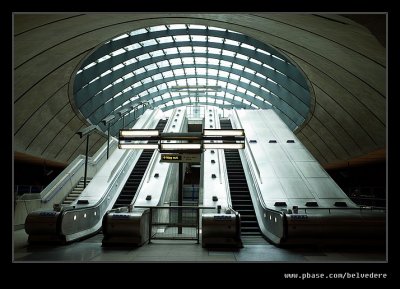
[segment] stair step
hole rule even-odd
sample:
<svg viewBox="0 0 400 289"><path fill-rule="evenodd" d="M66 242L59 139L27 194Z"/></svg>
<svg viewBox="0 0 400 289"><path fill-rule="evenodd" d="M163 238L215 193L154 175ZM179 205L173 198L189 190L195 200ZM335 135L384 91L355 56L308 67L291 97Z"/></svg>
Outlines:
<svg viewBox="0 0 400 289"><path fill-rule="evenodd" d="M81 195L79 194L70 193L68 196L69 197L75 197L75 198Z"/></svg>
<svg viewBox="0 0 400 289"><path fill-rule="evenodd" d="M243 232L242 230L241 234L243 235L252 236L261 236L261 232L249 232L251 231Z"/></svg>

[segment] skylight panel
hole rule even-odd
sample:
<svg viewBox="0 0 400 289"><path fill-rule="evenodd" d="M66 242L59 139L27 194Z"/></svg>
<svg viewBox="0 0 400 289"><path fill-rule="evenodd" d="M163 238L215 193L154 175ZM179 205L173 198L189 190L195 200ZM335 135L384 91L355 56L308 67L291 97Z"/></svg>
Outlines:
<svg viewBox="0 0 400 289"><path fill-rule="evenodd" d="M99 76L102 77L112 72L110 71L112 70L108 70L106 71Z"/></svg>
<svg viewBox="0 0 400 289"><path fill-rule="evenodd" d="M153 39L148 39L150 40L146 40L140 43L145 47L159 44Z"/></svg>
<svg viewBox="0 0 400 289"><path fill-rule="evenodd" d="M229 39L225 39L225 44L236 46L239 46L240 44L240 42L233 40Z"/></svg>
<svg viewBox="0 0 400 289"><path fill-rule="evenodd" d="M97 62L93 62L89 64L82 69L85 70L97 64L95 63Z"/></svg>
<svg viewBox="0 0 400 289"><path fill-rule="evenodd" d="M258 48L257 49L256 51L264 54L269 56L272 54L268 52Z"/></svg>
<svg viewBox="0 0 400 289"><path fill-rule="evenodd" d="M112 57L110 55L106 55L100 58L95 62L100 63Z"/></svg>
<svg viewBox="0 0 400 289"><path fill-rule="evenodd" d="M223 38L216 37L212 36L209 36L208 39L209 42L220 43L224 42L223 41Z"/></svg>
<svg viewBox="0 0 400 289"><path fill-rule="evenodd" d="M213 27L209 26L208 28L209 30L222 31L226 31L226 29L217 27Z"/></svg>
<svg viewBox="0 0 400 289"><path fill-rule="evenodd" d="M248 49L255 50L255 47L247 44L245 43L241 43L241 47Z"/></svg>
<svg viewBox="0 0 400 289"><path fill-rule="evenodd" d="M165 31L167 29L165 25L159 25L157 26L149 27L150 32L163 31Z"/></svg>
<svg viewBox="0 0 400 289"><path fill-rule="evenodd" d="M130 51L141 48L141 47L138 43L134 43L134 44L129 45L125 47L124 48L128 51Z"/></svg>
<svg viewBox="0 0 400 289"><path fill-rule="evenodd" d="M174 41L171 36L166 36L164 37L155 38L161 43L159 44L170 43L174 42Z"/></svg>
<svg viewBox="0 0 400 289"><path fill-rule="evenodd" d="M281 61L285 62L285 60L277 56L272 54L272 57Z"/></svg>
<svg viewBox="0 0 400 289"><path fill-rule="evenodd" d="M138 61L134 58L132 58L128 60L124 62L123 62L126 66L137 62Z"/></svg>
<svg viewBox="0 0 400 289"><path fill-rule="evenodd" d="M188 35L176 35L178 36L173 36L174 40L177 42L186 42L190 41L190 39Z"/></svg>
<svg viewBox="0 0 400 289"><path fill-rule="evenodd" d="M274 68L264 63L263 62L262 66L267 68L271 70L274 70Z"/></svg>
<svg viewBox="0 0 400 289"><path fill-rule="evenodd" d="M189 24L188 25L190 29L201 29L205 30L206 28L207 27L203 25Z"/></svg>
<svg viewBox="0 0 400 289"><path fill-rule="evenodd" d="M235 55L235 53L231 51L227 50L223 50L222 53L222 54L227 56L234 57Z"/></svg>
<svg viewBox="0 0 400 289"><path fill-rule="evenodd" d="M127 52L123 49L121 48L117 50L110 53L112 57L113 56L117 56L118 55Z"/></svg>
<svg viewBox="0 0 400 289"><path fill-rule="evenodd" d="M192 47L188 46L183 46L185 47L179 47L178 49L180 53L192 53Z"/></svg>
<svg viewBox="0 0 400 289"><path fill-rule="evenodd" d="M122 39L130 36L128 35L130 34L124 34L122 35L121 35L117 37L112 39L112 41L116 41L120 39Z"/></svg>
<svg viewBox="0 0 400 289"><path fill-rule="evenodd" d="M186 29L186 25L184 24L170 24L172 25L167 25L170 30L182 29Z"/></svg>
<svg viewBox="0 0 400 289"><path fill-rule="evenodd" d="M141 29L130 32L130 35L137 35L147 33L147 30L143 28Z"/></svg>
<svg viewBox="0 0 400 289"><path fill-rule="evenodd" d="M150 58L150 56L147 52L146 54L144 54L137 56L138 61L142 61Z"/></svg>

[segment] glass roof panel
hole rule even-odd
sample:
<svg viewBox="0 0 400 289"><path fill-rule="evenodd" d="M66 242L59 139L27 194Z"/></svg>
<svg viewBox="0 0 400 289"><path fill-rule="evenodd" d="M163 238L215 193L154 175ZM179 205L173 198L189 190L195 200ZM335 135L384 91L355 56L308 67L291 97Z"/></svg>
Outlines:
<svg viewBox="0 0 400 289"><path fill-rule="evenodd" d="M116 36L104 44L109 43L96 58L91 53L77 70L76 77L81 80L74 83L74 98L84 98L76 103L91 104L91 107L84 107L85 115L93 124L99 120L91 117L102 113L106 116L130 102L137 105L145 97L161 107L192 103L196 102L196 92L183 91L175 93L169 89L173 86L221 86L221 91L197 92L197 100L217 105L228 105L235 107L228 101L235 100L253 108L258 108L251 100L261 101L270 104L266 99L272 96L278 98L280 93L286 90L293 96L293 102L286 97L279 102L290 106L295 110L298 102L304 103L305 95L309 96L308 85L304 77L290 61L277 50L258 40L236 31L227 30L224 28L193 24L170 24L142 28ZM292 120L297 126L300 118L296 115ZM306 120L302 107L299 113ZM115 101L115 108L112 100L121 97ZM300 96L292 93L297 91ZM231 92L238 92L234 96ZM105 108L104 103L109 103Z"/></svg>

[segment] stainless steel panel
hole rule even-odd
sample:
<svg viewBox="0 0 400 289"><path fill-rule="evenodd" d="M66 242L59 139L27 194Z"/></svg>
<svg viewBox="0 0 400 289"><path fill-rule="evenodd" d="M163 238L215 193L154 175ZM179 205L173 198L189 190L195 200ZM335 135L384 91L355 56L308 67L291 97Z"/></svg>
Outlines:
<svg viewBox="0 0 400 289"><path fill-rule="evenodd" d="M311 185L315 195L319 198L346 198L346 196L333 180L329 178L309 178L308 181Z"/></svg>
<svg viewBox="0 0 400 289"><path fill-rule="evenodd" d="M263 183L260 187L262 196L264 200L276 199L277 198L282 198L286 199L287 197L284 190L283 189L281 184L277 178L263 178Z"/></svg>
<svg viewBox="0 0 400 289"><path fill-rule="evenodd" d="M232 214L202 214L202 245L203 247L207 246L218 245L242 247L242 243L240 237L240 219L236 219L236 215Z"/></svg>
<svg viewBox="0 0 400 289"><path fill-rule="evenodd" d="M299 169L304 176L304 177L308 178L319 177L329 177L329 176L319 164L315 161L311 162L296 162L296 164Z"/></svg>
<svg viewBox="0 0 400 289"><path fill-rule="evenodd" d="M285 192L288 198L314 198L314 197L308 187L307 187L302 179L294 178L280 178L279 181L280 181Z"/></svg>
<svg viewBox="0 0 400 289"><path fill-rule="evenodd" d="M267 160L261 160L260 162L261 157L256 157L258 156L254 155L255 159L257 162L258 167L260 171L260 176L261 174L262 179L267 178L276 178L277 176L271 162L270 162Z"/></svg>
<svg viewBox="0 0 400 289"><path fill-rule="evenodd" d="M314 159L313 157L306 149L302 148L292 148L294 147L290 146L294 144L287 144L286 148L291 160L296 161L314 161Z"/></svg>
<svg viewBox="0 0 400 289"><path fill-rule="evenodd" d="M27 234L32 235L40 234L57 235L57 223L60 213L48 210L49 211L35 211L30 213L27 217L25 221L25 230Z"/></svg>
<svg viewBox="0 0 400 289"><path fill-rule="evenodd" d="M289 159L285 152L276 144L274 143L268 143L264 149L265 152L267 156L270 161L289 161Z"/></svg>
<svg viewBox="0 0 400 289"><path fill-rule="evenodd" d="M132 212L116 213L109 213L104 216L103 221L103 233L104 237L102 241L103 245L120 244L122 243L140 246L149 239L149 225L150 210L141 208L134 208Z"/></svg>
<svg viewBox="0 0 400 289"><path fill-rule="evenodd" d="M300 176L297 172L296 168L294 167L292 162L288 161L275 161L271 162L277 176L281 178L296 177L300 178Z"/></svg>

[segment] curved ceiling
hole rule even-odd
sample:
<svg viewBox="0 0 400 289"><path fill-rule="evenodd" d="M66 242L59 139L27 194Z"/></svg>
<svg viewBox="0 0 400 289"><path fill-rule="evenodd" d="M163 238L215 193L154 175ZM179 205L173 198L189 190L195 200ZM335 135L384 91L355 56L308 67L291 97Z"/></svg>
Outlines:
<svg viewBox="0 0 400 289"><path fill-rule="evenodd" d="M82 81L75 87L75 75L84 63L89 64L111 52L130 45L124 45L130 37L109 41L117 36L144 28L177 24L189 24L221 28L230 32L219 36L237 44L221 46L221 42L212 42L207 56L210 61L205 63L204 41L200 41L199 45L189 45L190 40L162 44L162 51L172 49L164 61L170 61L173 70L161 66L142 73L139 80L143 99L150 100L155 87L152 83L158 81L155 96L161 92L167 96L154 103L165 108L179 106L181 97L171 94L168 87L161 88L162 83L172 81L178 84L190 75L195 82L208 84L223 83L228 85L218 94L205 99L202 103L214 101L225 107L231 105L246 107L274 106L284 121L293 129L302 123L295 131L300 140L323 165L358 157L386 147L386 50L367 29L347 18L336 15L290 14L255 13L251 14L197 14L167 13L103 14L14 14L14 151L52 160L67 163L85 151L85 142L74 133L90 123L84 113L98 121L132 98L133 94L128 93L112 105L96 110L96 105L111 95L98 94L98 98L85 99L86 95L71 102L70 96L82 89L88 79L82 77ZM115 55L112 59L119 60L114 64L106 60L94 66L89 72L101 67L102 75L109 69L129 60L126 56L131 55L140 50L150 57L125 65L145 70L161 51L154 44ZM283 70L276 64L272 65L266 62L267 54L260 61L258 48L279 57L274 59L277 64L282 58L288 66L298 67L306 75L311 97L303 99L300 90L308 87L292 74L299 70ZM93 96L115 80L110 81L118 70L103 76L105 83L97 80L87 86ZM89 154L93 154L106 140L104 133L98 132L90 139ZM113 96L128 87L123 88L122 83L128 84L128 79L106 89L113 89ZM191 28L191 35L204 37L205 29ZM172 29L176 34L159 37L173 37L186 36L183 29ZM224 31L207 29L216 35L206 37L216 37ZM92 78L98 72L86 73L78 73ZM273 94L279 95L279 103L273 103ZM291 82L280 81L279 77L289 77ZM256 48L251 49L242 45L238 46L237 41ZM166 34L166 30L145 33ZM189 71L197 59L195 72ZM80 114L75 109L78 105L83 105ZM126 75L124 67L120 67L121 76ZM274 71L256 61L272 67ZM230 100L229 95L239 96ZM228 52L218 54L219 49ZM185 58L193 62L185 64ZM255 86L245 82L252 80ZM129 86L134 85L133 76ZM287 95L277 93L278 89Z"/></svg>
<svg viewBox="0 0 400 289"><path fill-rule="evenodd" d="M110 115L117 115L118 111L130 110L123 121L128 127L141 115L143 103L149 102L151 106L167 110L180 105L189 105L201 102L209 105L248 109L273 108L293 131L300 126L309 114L311 99L307 82L301 71L285 56L275 49L255 39L238 32L211 26L187 24L172 24L147 27L125 33L107 41L96 49L83 61L75 75L73 86L73 100L76 107L91 124L98 124L103 131L108 130L100 121ZM116 135L120 127L120 123L115 123L110 130L112 135Z"/></svg>

